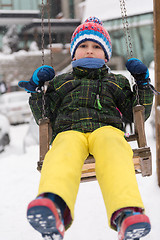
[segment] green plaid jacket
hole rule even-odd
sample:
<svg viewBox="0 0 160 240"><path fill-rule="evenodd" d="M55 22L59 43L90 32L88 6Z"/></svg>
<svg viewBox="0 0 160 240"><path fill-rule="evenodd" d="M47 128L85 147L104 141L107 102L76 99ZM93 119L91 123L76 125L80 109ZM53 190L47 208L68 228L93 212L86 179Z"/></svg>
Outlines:
<svg viewBox="0 0 160 240"><path fill-rule="evenodd" d="M73 72L57 76L51 81L50 81L46 92L44 96L45 104L45 116L50 119L53 132L53 139L59 132L70 130L76 130L82 132L91 132L100 127L110 125L119 129L123 130L122 114L127 121L132 122L133 118L132 109L137 103L136 94L135 90L131 91L129 80L122 75L118 75L108 72L108 70L105 66L99 69L86 69L77 67L73 69ZM43 102L42 101L42 93L35 93L30 96L29 102L31 109L37 124L42 117ZM153 98L153 94L149 87L143 89L139 89L139 96L140 104L144 105L145 109L145 121L150 115Z"/></svg>

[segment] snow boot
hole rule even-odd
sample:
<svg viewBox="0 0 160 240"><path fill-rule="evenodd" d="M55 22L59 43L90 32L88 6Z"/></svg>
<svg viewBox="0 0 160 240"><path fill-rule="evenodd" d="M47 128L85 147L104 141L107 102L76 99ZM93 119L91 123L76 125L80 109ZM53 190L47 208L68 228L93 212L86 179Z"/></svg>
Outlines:
<svg viewBox="0 0 160 240"><path fill-rule="evenodd" d="M27 210L27 219L34 229L41 233L43 238L46 240L61 240L63 239L65 230L62 217L61 212L60 210L52 200L46 197L39 197L29 203Z"/></svg>
<svg viewBox="0 0 160 240"><path fill-rule="evenodd" d="M116 221L117 222L118 240L138 240L142 237L143 237L149 233L151 229L151 225L149 219L146 215L139 212L124 211Z"/></svg>

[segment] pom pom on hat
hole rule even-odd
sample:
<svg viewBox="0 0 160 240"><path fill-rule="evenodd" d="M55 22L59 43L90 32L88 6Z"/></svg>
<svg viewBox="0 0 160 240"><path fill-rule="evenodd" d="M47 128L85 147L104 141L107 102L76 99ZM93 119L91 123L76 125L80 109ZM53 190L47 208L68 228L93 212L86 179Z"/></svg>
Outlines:
<svg viewBox="0 0 160 240"><path fill-rule="evenodd" d="M72 59L73 59L75 52L77 48L82 42L87 41L93 41L99 44L102 48L105 54L105 55L108 62L111 57L112 51L112 47L111 40L109 34L103 26L102 22L97 18L95 17L89 17L89 18L85 20L85 22L77 27L74 32L71 39L71 46L70 50Z"/></svg>

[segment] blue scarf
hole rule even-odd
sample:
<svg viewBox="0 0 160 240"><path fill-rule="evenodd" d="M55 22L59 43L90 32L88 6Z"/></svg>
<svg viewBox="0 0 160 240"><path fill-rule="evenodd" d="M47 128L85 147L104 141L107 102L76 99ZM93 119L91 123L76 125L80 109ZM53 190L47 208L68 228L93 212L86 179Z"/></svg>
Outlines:
<svg viewBox="0 0 160 240"><path fill-rule="evenodd" d="M79 60L72 61L72 65L73 69L75 67L81 67L94 69L103 67L105 64L105 60L97 58L83 58L81 59L77 59Z"/></svg>

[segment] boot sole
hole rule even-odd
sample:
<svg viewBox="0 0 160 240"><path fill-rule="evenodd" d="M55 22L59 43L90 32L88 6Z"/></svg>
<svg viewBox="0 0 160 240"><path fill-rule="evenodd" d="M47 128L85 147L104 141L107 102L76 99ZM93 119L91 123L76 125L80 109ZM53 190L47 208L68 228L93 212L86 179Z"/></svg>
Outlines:
<svg viewBox="0 0 160 240"><path fill-rule="evenodd" d="M118 235L119 236L118 239L121 240L137 240L142 237L146 236L150 231L151 229L151 225L149 219L146 215L140 214L132 216L126 218L122 224L121 230L120 231Z"/></svg>
<svg viewBox="0 0 160 240"><path fill-rule="evenodd" d="M59 239L63 239L64 233L64 226L60 219L59 218L59 214L58 216L57 210L52 201L48 199L36 199L29 204L27 211L27 218L32 227L36 230L41 233L44 238L46 234L47 235L51 236L55 234L58 236L59 234Z"/></svg>
<svg viewBox="0 0 160 240"><path fill-rule="evenodd" d="M151 228L150 224L148 223L136 223L138 224L134 224L127 228L125 232L125 236L124 240L133 240L131 239L138 240L140 238L145 236L150 232Z"/></svg>

